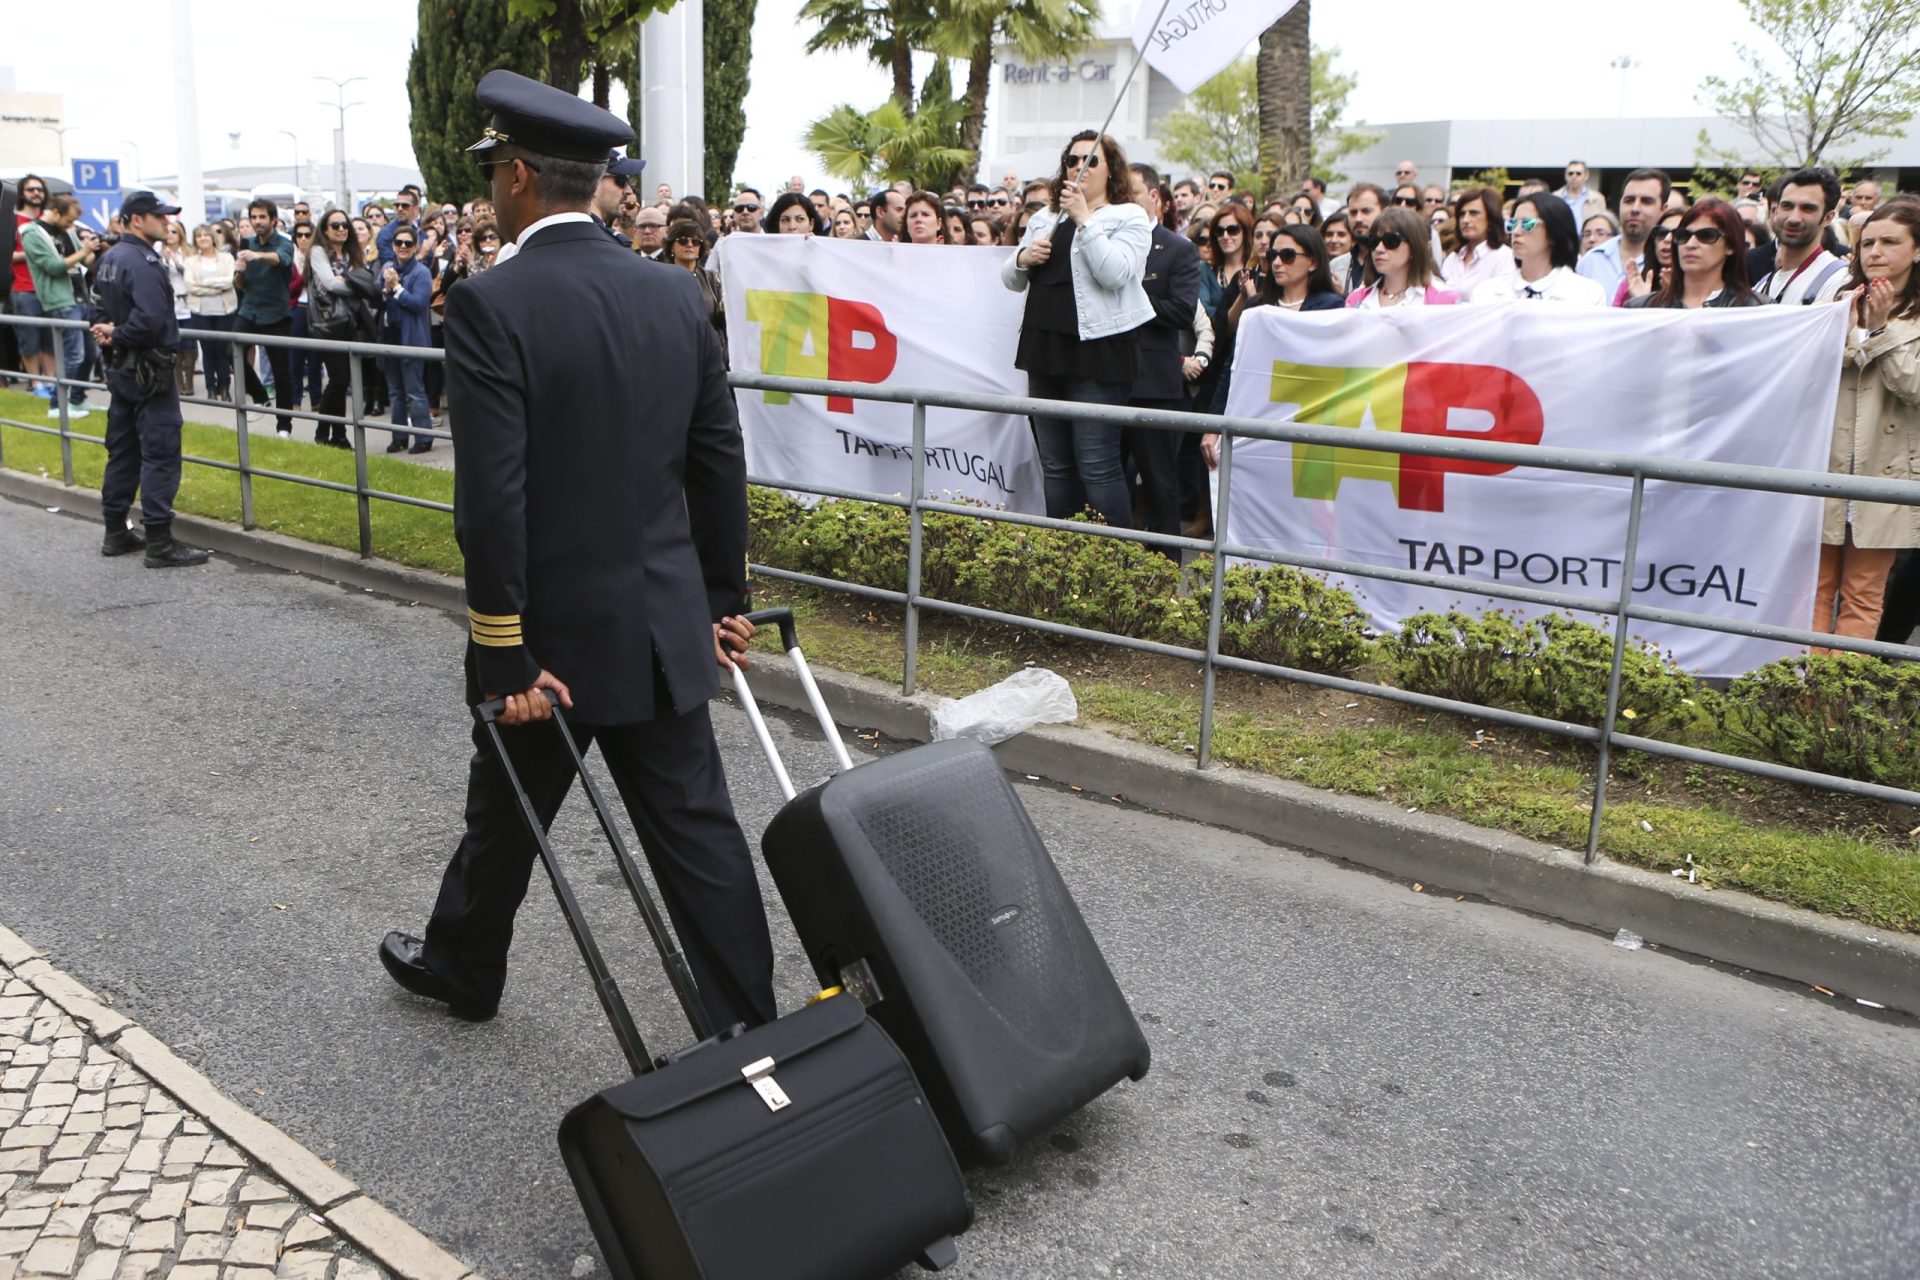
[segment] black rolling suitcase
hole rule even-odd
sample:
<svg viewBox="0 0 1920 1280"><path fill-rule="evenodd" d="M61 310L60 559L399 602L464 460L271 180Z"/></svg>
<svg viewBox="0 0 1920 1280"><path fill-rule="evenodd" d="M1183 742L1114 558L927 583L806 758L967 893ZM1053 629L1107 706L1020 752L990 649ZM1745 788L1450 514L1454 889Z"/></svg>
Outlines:
<svg viewBox="0 0 1920 1280"><path fill-rule="evenodd" d="M1032 1138L1125 1078L1139 1081L1149 1068L1150 1047L1024 807L988 747L973 741L932 742L853 769L797 643L791 611L779 609L749 615L755 623L774 622L843 771L797 797L742 674L735 672L735 687L788 800L763 835L763 854L819 979L857 993L910 1060L960 1158L1003 1164L1019 1142Z"/></svg>
<svg viewBox="0 0 1920 1280"><path fill-rule="evenodd" d="M497 701L475 710L505 768L601 1002L635 1076L574 1106L560 1126L559 1148L614 1280L878 1280L913 1262L939 1270L957 1258L952 1238L971 1224L972 1209L955 1160L904 1056L853 996L832 995L765 1026L712 1033L684 958L658 911L557 707L555 721L699 1044L651 1062L500 739Z"/></svg>

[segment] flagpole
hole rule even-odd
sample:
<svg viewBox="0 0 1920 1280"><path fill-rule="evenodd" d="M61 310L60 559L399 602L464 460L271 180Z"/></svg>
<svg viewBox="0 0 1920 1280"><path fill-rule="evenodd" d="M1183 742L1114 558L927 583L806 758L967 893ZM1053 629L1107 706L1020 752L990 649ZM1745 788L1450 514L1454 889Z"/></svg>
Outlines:
<svg viewBox="0 0 1920 1280"><path fill-rule="evenodd" d="M1136 53L1128 72L1124 78L1106 117L1097 133L1096 144L1104 137L1132 80L1144 58L1147 43L1143 42L1136 49ZM1172 0L1162 0L1150 30L1156 29L1170 6ZM1084 160L1075 177L1076 184L1083 182L1088 163ZM1089 161L1093 153L1089 151L1088 156Z"/></svg>

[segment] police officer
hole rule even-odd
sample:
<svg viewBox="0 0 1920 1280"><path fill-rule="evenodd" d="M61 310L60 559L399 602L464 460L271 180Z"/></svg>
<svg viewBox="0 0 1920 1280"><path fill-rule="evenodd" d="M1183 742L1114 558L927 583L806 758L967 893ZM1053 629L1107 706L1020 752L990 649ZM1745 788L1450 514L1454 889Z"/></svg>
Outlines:
<svg viewBox="0 0 1920 1280"><path fill-rule="evenodd" d="M176 542L172 534L173 502L181 477L181 413L174 364L179 337L168 273L153 246L165 236L168 215L178 215L180 208L164 204L150 191L137 191L126 199L120 212L125 231L100 262L98 277L99 305L108 318L91 326L100 347L110 399L105 440L107 459L102 484L102 513L106 528L101 554L112 557L145 548L145 565L151 569L204 564L211 553ZM128 517L136 491L140 494L145 537L129 528Z"/></svg>
<svg viewBox="0 0 1920 1280"><path fill-rule="evenodd" d="M592 217L623 248L632 249L631 238L610 226L619 213L624 200L633 187L634 182L645 169L645 161L626 157L617 150L609 150L606 168L596 188L592 204Z"/></svg>
<svg viewBox="0 0 1920 1280"><path fill-rule="evenodd" d="M505 696L506 745L540 820L551 823L575 777L570 755L550 723L549 692L568 708L575 733L596 742L631 816L713 1025L757 1024L774 1018L771 946L753 860L732 808L707 706L723 668L745 664L746 469L721 346L690 274L621 249L588 213L606 171L608 148L632 138L625 122L569 93L496 69L477 88L494 121L476 146L503 234L519 246L511 260L470 278L449 296L445 322L448 407L461 435L455 458L455 528L466 562L468 703ZM472 1021L494 1017L503 992L513 925L537 856L510 786L476 727L462 838L446 870L423 938L397 931L383 939L379 956L394 981Z"/></svg>

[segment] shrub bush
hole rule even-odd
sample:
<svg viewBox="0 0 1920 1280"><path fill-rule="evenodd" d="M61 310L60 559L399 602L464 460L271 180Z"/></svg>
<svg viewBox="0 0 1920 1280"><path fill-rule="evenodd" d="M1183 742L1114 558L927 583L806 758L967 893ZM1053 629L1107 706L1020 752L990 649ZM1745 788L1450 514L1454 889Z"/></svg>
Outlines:
<svg viewBox="0 0 1920 1280"><path fill-rule="evenodd" d="M1368 617L1350 592L1329 585L1324 579L1285 565L1232 565L1223 576L1221 651L1242 658L1328 674L1347 675L1369 659ZM1205 594L1199 598L1202 641L1208 604Z"/></svg>
<svg viewBox="0 0 1920 1280"><path fill-rule="evenodd" d="M1525 621L1498 609L1477 618L1457 610L1441 614L1416 614L1404 620L1399 633L1382 638L1378 647L1392 682L1408 690L1519 711L1569 723L1596 724L1603 718L1614 645L1611 632L1565 615L1546 615ZM1629 642L1624 655L1617 728L1645 734L1680 713L1700 692L1694 681L1667 656L1641 642Z"/></svg>
<svg viewBox="0 0 1920 1280"><path fill-rule="evenodd" d="M1782 764L1907 789L1920 789L1920 663L1893 664L1865 654L1831 654L1778 660L1733 681L1716 705L1716 717L1727 737Z"/></svg>

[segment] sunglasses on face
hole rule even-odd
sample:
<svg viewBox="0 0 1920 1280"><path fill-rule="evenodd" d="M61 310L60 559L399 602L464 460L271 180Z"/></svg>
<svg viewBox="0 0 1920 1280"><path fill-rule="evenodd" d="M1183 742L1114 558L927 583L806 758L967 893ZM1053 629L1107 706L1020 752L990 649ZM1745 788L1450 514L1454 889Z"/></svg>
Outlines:
<svg viewBox="0 0 1920 1280"><path fill-rule="evenodd" d="M415 247L416 241L409 239L401 239L397 238L392 242L395 249L406 248L411 248Z"/></svg>
<svg viewBox="0 0 1920 1280"><path fill-rule="evenodd" d="M1024 206L1025 212L1032 213L1045 209L1048 206L1044 200L1035 200L1027 202Z"/></svg>
<svg viewBox="0 0 1920 1280"><path fill-rule="evenodd" d="M325 224L323 229L329 231L339 231L348 229L349 224L345 222L332 222Z"/></svg>
<svg viewBox="0 0 1920 1280"><path fill-rule="evenodd" d="M1214 181L1207 184L1210 191L1226 191L1228 188L1227 183Z"/></svg>
<svg viewBox="0 0 1920 1280"><path fill-rule="evenodd" d="M1407 207L1411 208L1419 206L1420 202L1419 197L1403 196L1395 196L1391 198L1391 203L1396 206Z"/></svg>
<svg viewBox="0 0 1920 1280"><path fill-rule="evenodd" d="M1275 249L1271 255L1273 260L1287 266L1293 265L1299 257L1299 251L1291 247Z"/></svg>
<svg viewBox="0 0 1920 1280"><path fill-rule="evenodd" d="M1658 241L1664 239L1673 232L1673 228L1666 226L1656 226L1649 231L1649 239L1653 241Z"/></svg>
<svg viewBox="0 0 1920 1280"><path fill-rule="evenodd" d="M1243 235L1243 229L1236 225L1227 225L1217 228L1214 234L1217 238L1232 236L1237 237Z"/></svg>
<svg viewBox="0 0 1920 1280"><path fill-rule="evenodd" d="M39 187L26 187L22 189L22 195L27 196L45 196L46 192L45 188Z"/></svg>
<svg viewBox="0 0 1920 1280"><path fill-rule="evenodd" d="M1531 232L1539 228L1542 224L1541 219L1534 217L1523 217L1521 218L1508 218L1505 222L1505 229L1509 235L1518 232Z"/></svg>
<svg viewBox="0 0 1920 1280"><path fill-rule="evenodd" d="M1383 248L1389 251L1396 251L1407 243L1406 237L1397 232L1387 232L1376 236L1368 236L1364 238L1370 250L1374 248Z"/></svg>
<svg viewBox="0 0 1920 1280"><path fill-rule="evenodd" d="M732 210L737 214L745 214L756 213L760 211L761 206L754 204L736 204Z"/></svg>
<svg viewBox="0 0 1920 1280"><path fill-rule="evenodd" d="M671 246L690 245L697 246L702 243L701 239L695 236L689 235L682 235L672 238L669 242Z"/></svg>
<svg viewBox="0 0 1920 1280"><path fill-rule="evenodd" d="M1067 168L1078 169L1084 164L1086 168L1091 169L1097 168L1099 164L1098 152L1080 153L1068 152L1067 157Z"/></svg>
<svg viewBox="0 0 1920 1280"><path fill-rule="evenodd" d="M1682 227L1671 232L1675 245L1683 245L1695 240L1704 246L1710 246L1720 242L1726 237L1722 231L1714 227L1688 228Z"/></svg>
<svg viewBox="0 0 1920 1280"><path fill-rule="evenodd" d="M1209 246L1212 242L1212 236L1203 234L1194 238L1194 243L1198 246L1202 247Z"/></svg>
<svg viewBox="0 0 1920 1280"><path fill-rule="evenodd" d="M1010 199L1004 196L994 196L988 202L991 206L1005 208L1011 203Z"/></svg>
<svg viewBox="0 0 1920 1280"><path fill-rule="evenodd" d="M416 206L411 203L402 201L396 202L396 210L402 212L411 212ZM502 163L498 161L492 161L490 162L483 162L483 167L490 167L495 164Z"/></svg>
<svg viewBox="0 0 1920 1280"><path fill-rule="evenodd" d="M305 240L311 238L311 232L307 231L296 231L293 237L297 240Z"/></svg>
<svg viewBox="0 0 1920 1280"><path fill-rule="evenodd" d="M966 203L966 207L971 210L985 209L987 202L981 199L969 199Z"/></svg>

